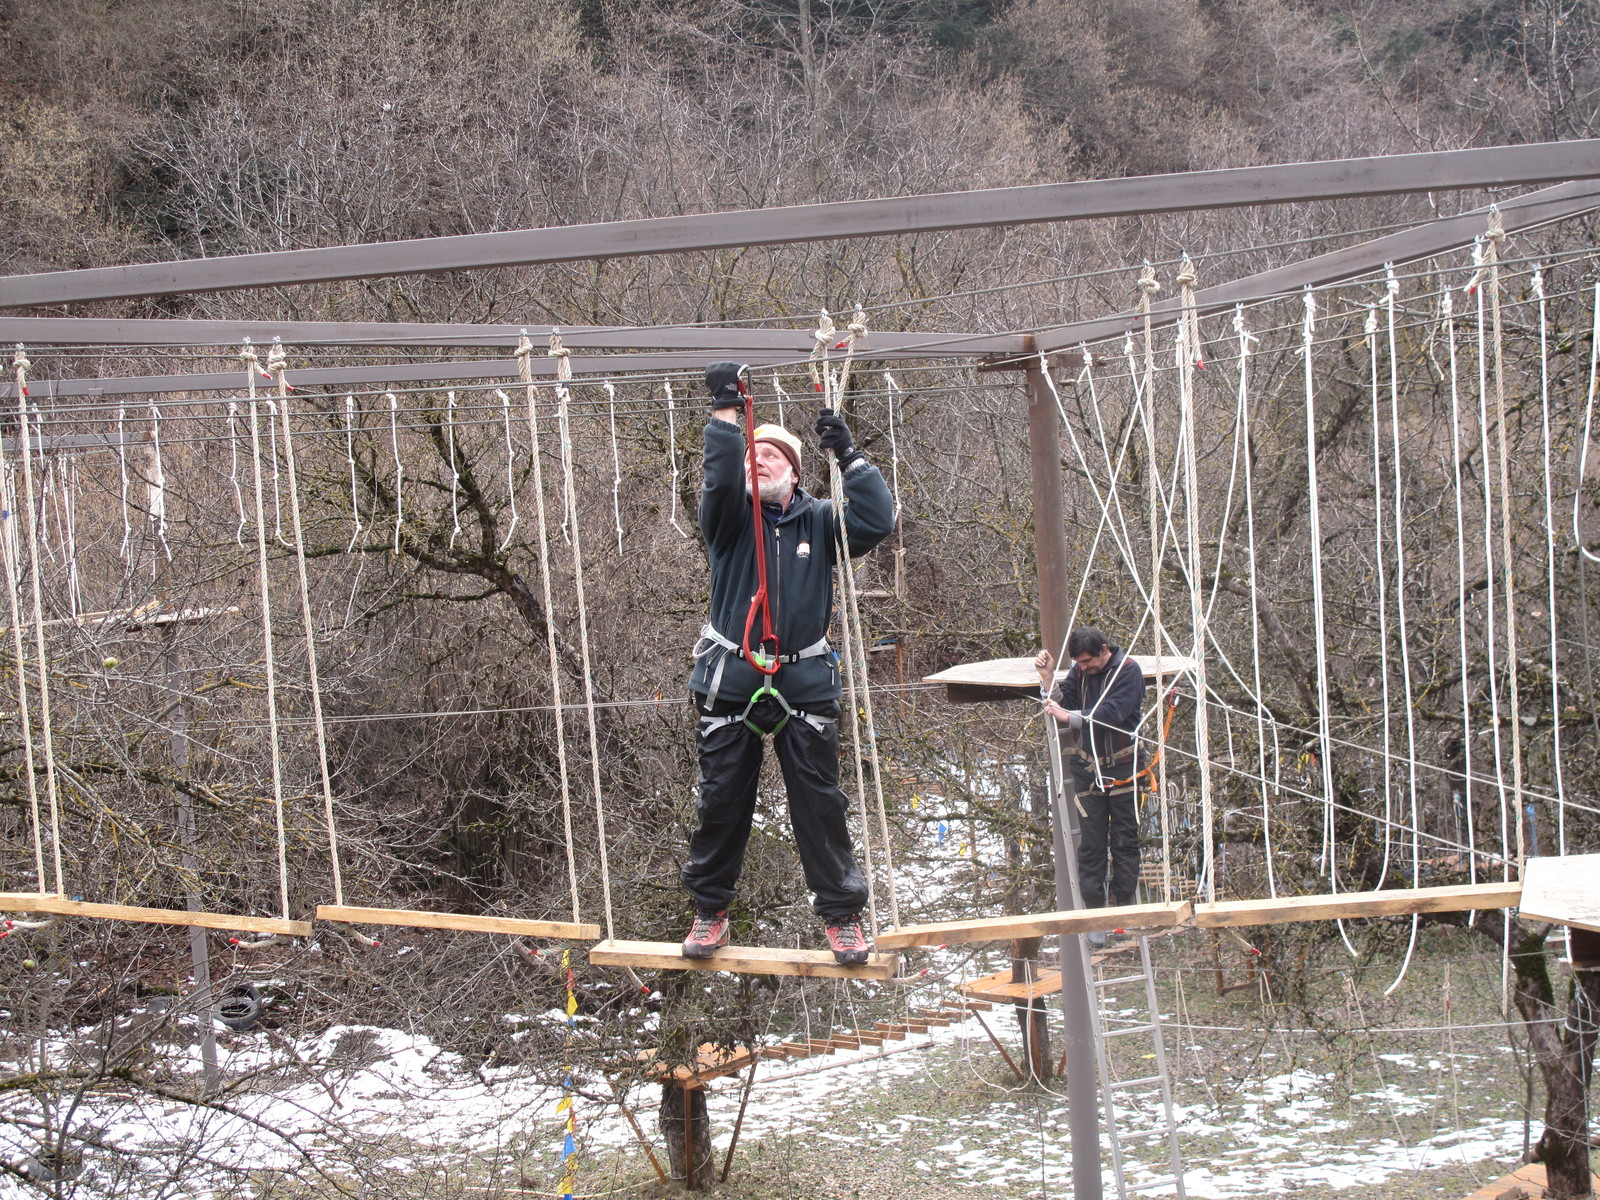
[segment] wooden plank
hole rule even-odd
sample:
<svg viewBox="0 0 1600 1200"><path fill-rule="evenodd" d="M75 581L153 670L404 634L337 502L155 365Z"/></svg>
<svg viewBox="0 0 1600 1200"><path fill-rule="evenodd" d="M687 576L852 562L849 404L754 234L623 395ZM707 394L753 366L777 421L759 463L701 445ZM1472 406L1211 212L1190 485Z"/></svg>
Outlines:
<svg viewBox="0 0 1600 1200"><path fill-rule="evenodd" d="M1061 971L1044 971L1035 980L1015 982L1010 979L1011 973L1008 969L961 984L958 989L961 994L979 1000L1003 1003L1028 1002L1040 997L1059 993L1061 989Z"/></svg>
<svg viewBox="0 0 1600 1200"><path fill-rule="evenodd" d="M617 940L598 942L588 950L589 960L593 964L650 969L727 971L732 973L887 980L893 977L898 967L898 956L891 954L871 954L867 963L859 966L838 965L830 951L726 946L707 959L690 959L682 957L680 944Z"/></svg>
<svg viewBox="0 0 1600 1200"><path fill-rule="evenodd" d="M45 913L101 919L208 928L227 931L263 933L305 937L312 933L312 922L199 911L174 910L76 901L58 895L27 893L0 893L0 911Z"/></svg>
<svg viewBox="0 0 1600 1200"><path fill-rule="evenodd" d="M1524 920L1547 921L1600 932L1600 891L1595 882L1600 876L1600 854L1529 858L1524 862L1520 915Z"/></svg>
<svg viewBox="0 0 1600 1200"><path fill-rule="evenodd" d="M1007 916L917 925L882 933L875 940L880 949L889 949L1030 937L1065 933L1082 933L1129 928L1164 928L1184 924L1193 916L1193 901L1184 900L1170 903L1123 906Z"/></svg>
<svg viewBox="0 0 1600 1200"><path fill-rule="evenodd" d="M1031 657L989 660L954 666L924 677L924 682L945 684L950 703L970 703L982 701L1037 697L1039 693L1039 678ZM1161 660L1161 677L1170 678L1194 668L1194 659L1178 656L1164 656ZM1129 655L1130 660L1139 666L1144 675L1146 687L1156 681L1156 661L1154 655ZM1055 673L1058 681L1065 676L1065 669Z"/></svg>
<svg viewBox="0 0 1600 1200"><path fill-rule="evenodd" d="M1493 882L1414 889L1387 889L1383 891L1215 902L1195 905L1194 924L1202 928L1231 927L1339 919L1518 907L1523 886L1516 882Z"/></svg>
<svg viewBox="0 0 1600 1200"><path fill-rule="evenodd" d="M1547 1195L1548 1182L1545 1164L1540 1163L1522 1165L1511 1173L1484 1185L1468 1195L1464 1200L1540 1200ZM1591 1178L1591 1192L1600 1196L1600 1174L1593 1174Z"/></svg>
<svg viewBox="0 0 1600 1200"><path fill-rule="evenodd" d="M336 922L497 933L577 941L593 941L601 938L601 927L596 924L538 920L431 911L330 905L318 905L316 919Z"/></svg>
<svg viewBox="0 0 1600 1200"><path fill-rule="evenodd" d="M17 275L0 280L0 307L20 307L413 274L887 235L1315 200L1600 177L1600 140L1571 141L1442 151L869 199L417 239Z"/></svg>

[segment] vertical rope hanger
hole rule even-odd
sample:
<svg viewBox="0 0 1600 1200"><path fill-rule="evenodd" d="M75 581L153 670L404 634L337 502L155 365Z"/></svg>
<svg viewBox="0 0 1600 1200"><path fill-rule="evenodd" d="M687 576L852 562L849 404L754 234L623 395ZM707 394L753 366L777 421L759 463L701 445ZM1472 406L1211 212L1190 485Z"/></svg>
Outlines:
<svg viewBox="0 0 1600 1200"><path fill-rule="evenodd" d="M1324 591L1322 561L1322 537L1316 439L1314 357L1317 304L1314 292L1308 287L1304 293L1304 316L1302 326L1302 352L1304 363L1304 402L1306 429L1307 492L1313 599L1314 638L1317 668L1317 703L1318 755L1324 793L1324 824L1322 852L1322 867L1330 877L1330 891L1337 891L1337 857L1334 841L1334 785L1331 764L1331 738L1326 636L1324 624Z"/></svg>
<svg viewBox="0 0 1600 1200"><path fill-rule="evenodd" d="M502 553L510 546L515 529L519 521L516 499L515 460L516 454L511 425L511 407L509 395L503 389L496 389L496 393L502 405L503 431L507 462L507 483L509 507L511 516L504 538L497 548L497 553Z"/></svg>
<svg viewBox="0 0 1600 1200"><path fill-rule="evenodd" d="M584 681L585 708L589 745L603 901L607 938L614 938L614 930L603 794L599 763L600 754L591 662L585 584L575 479L575 467L570 427L570 351L566 350L556 334L552 333L549 354L555 361L559 410L560 450L563 469L563 486L567 510L571 515L571 528L580 648Z"/></svg>
<svg viewBox="0 0 1600 1200"><path fill-rule="evenodd" d="M1489 213L1485 247L1492 329L1493 377L1499 479L1501 494L1500 528L1503 563L1509 712L1511 732L1512 797L1516 813L1516 856L1519 876L1527 855L1523 786L1523 765L1521 727L1515 565L1512 555L1512 513L1513 497L1510 480L1504 369L1504 342L1499 265L1499 246L1506 238L1499 206L1492 206Z"/></svg>
<svg viewBox="0 0 1600 1200"><path fill-rule="evenodd" d="M455 413L457 406L456 392L452 389L447 392L446 417L447 449L451 474L451 504L453 523L453 529L448 545L452 550L462 533L459 508L459 485L460 481L455 438ZM500 394L508 405L509 399L502 391Z"/></svg>
<svg viewBox="0 0 1600 1200"><path fill-rule="evenodd" d="M21 565L16 536L6 539L5 566L17 676L17 694L34 837L36 885L40 893L45 891L41 816L38 796L31 719L27 698L26 665L18 591ZM47 790L56 894L65 894L59 837L59 809L54 783L53 756L47 739L45 751ZM40 682L41 728L48 740L48 685L43 647L43 629L36 600L34 619L37 674ZM18 343L13 360L20 405L26 406L27 372L31 365L22 345ZM26 419L19 427L21 456L25 462L28 452ZM14 493L7 514L8 527L18 529ZM11 474L0 448L0 472L9 481ZM30 530L30 557L33 552ZM37 581L35 572L35 594L37 598Z"/></svg>
<svg viewBox="0 0 1600 1200"><path fill-rule="evenodd" d="M1206 675L1206 618L1200 580L1200 542L1195 421L1194 373L1203 362L1195 295L1196 273L1192 261L1185 254L1177 279L1180 289L1182 317L1179 324L1178 355L1179 396L1182 428L1188 551L1191 566L1190 613L1194 641L1192 669L1195 681L1195 734L1200 780L1202 818L1204 833L1204 856L1200 881L1205 896L1215 897L1215 866L1213 850L1214 814L1209 738L1209 711Z"/></svg>
<svg viewBox="0 0 1600 1200"><path fill-rule="evenodd" d="M562 696L561 667L554 624L548 527L537 416L537 390L534 384L531 359L534 348L525 331L520 338L515 354L525 390L530 437L542 594L555 726L557 758L573 924L581 920L571 808L570 772L564 730L565 718Z"/></svg>
<svg viewBox="0 0 1600 1200"><path fill-rule="evenodd" d="M1440 306L1446 341L1451 410L1451 454L1453 474L1457 561L1457 607L1458 649L1461 671L1461 704L1463 723L1462 749L1463 764L1461 797L1465 820L1469 883L1477 883L1477 861L1473 799L1472 733L1467 632L1466 532L1463 489L1460 388L1452 288L1447 284L1441 287ZM1473 913L1468 922L1476 921Z"/></svg>
<svg viewBox="0 0 1600 1200"><path fill-rule="evenodd" d="M899 924L897 889L878 749L875 718L856 583L846 527L843 473L835 466L830 475L830 492L842 547L839 567L846 601L846 619L843 623L846 660L851 669L846 679L863 834L863 856L867 862L868 908L872 935L876 938L879 925L871 869L871 842L866 810L866 789L862 756L863 742L870 761L891 920L897 928ZM868 334L864 314L859 305L843 339L837 346L846 352L837 373L829 367L828 353L837 331L827 311L821 310L810 365L814 384L823 394L823 406L837 412L849 377L857 342ZM865 723L865 740L858 720L856 679L859 683L860 711Z"/></svg>
<svg viewBox="0 0 1600 1200"><path fill-rule="evenodd" d="M679 524L677 516L678 502L678 486L680 474L676 442L676 416L674 392L670 380L664 380L663 384L667 403L668 427L668 445L670 476L670 492L669 522L685 539L691 535Z"/></svg>
<svg viewBox="0 0 1600 1200"><path fill-rule="evenodd" d="M1155 366L1151 305L1160 288L1153 265L1146 259L1137 283L1139 293L1138 310L1141 319L1143 343L1143 372L1139 387L1145 432L1150 546L1150 608L1154 646L1154 667L1158 690L1165 688L1163 665L1166 638L1161 605L1161 577L1166 531L1160 512L1160 486L1157 469L1156 414L1153 395ZM1165 747L1166 737L1165 722L1157 722L1157 800L1162 848L1161 865L1163 902L1172 901L1170 813ZM1134 363L1130 354L1130 374Z"/></svg>
<svg viewBox="0 0 1600 1200"><path fill-rule="evenodd" d="M281 743L277 697L264 497L257 378L260 367L259 359L249 339L244 339L239 356L245 364L248 383L248 422L250 433L257 558L258 591L261 607L266 701L269 727L270 753L278 854L280 862L280 909L285 920L289 918L289 900L287 886L287 847L282 776Z"/></svg>
<svg viewBox="0 0 1600 1200"><path fill-rule="evenodd" d="M1382 428L1380 413L1380 372L1377 335L1379 326L1376 305L1368 304L1363 336L1368 350L1368 389L1370 401L1372 483L1374 490L1373 512L1374 570L1377 593L1378 641L1381 726L1383 745L1381 756L1383 813L1382 830L1382 866L1375 888L1381 889L1387 877L1392 846L1393 783L1391 750L1392 732L1389 671L1388 667L1389 637L1387 573L1384 532L1384 502Z"/></svg>
<svg viewBox="0 0 1600 1200"><path fill-rule="evenodd" d="M1548 350L1548 306L1542 271L1536 263L1531 282L1538 309L1540 360L1540 405L1547 581L1546 603L1548 614L1552 727L1552 751L1557 809L1558 853L1563 856L1567 854L1565 792L1562 759L1560 661L1558 648L1555 532L1550 417L1551 401Z"/></svg>
<svg viewBox="0 0 1600 1200"><path fill-rule="evenodd" d="M129 475L127 466L125 425L126 417L126 405L119 405L117 416L117 448L121 488L120 492L123 535L119 556L126 562L130 562L130 548L132 528L128 515L128 499ZM243 520L241 512L241 530Z"/></svg>
<svg viewBox="0 0 1600 1200"><path fill-rule="evenodd" d="M342 877L327 748L327 736L322 701L314 622L311 606L302 521L298 497L297 474L290 416L290 389L285 376L286 357L280 340L275 338L268 358L268 367L278 386L277 416L280 422L289 496L289 505L296 564L303 635L305 639L309 687L315 731L319 775L323 798L335 904L343 906ZM281 868L287 875L287 864L283 861Z"/></svg>
<svg viewBox="0 0 1600 1200"><path fill-rule="evenodd" d="M610 439L613 461L613 480L612 493L614 522L617 536L617 546L619 555L623 552L624 529L620 513L620 490L622 482L622 474L620 464L620 451L616 426L616 389L613 383L607 381L603 385L608 397L608 408Z"/></svg>

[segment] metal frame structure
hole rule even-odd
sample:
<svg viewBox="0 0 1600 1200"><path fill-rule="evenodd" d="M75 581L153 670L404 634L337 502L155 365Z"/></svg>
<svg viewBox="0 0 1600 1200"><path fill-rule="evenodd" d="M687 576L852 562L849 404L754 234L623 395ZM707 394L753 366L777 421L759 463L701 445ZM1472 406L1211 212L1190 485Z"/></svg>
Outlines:
<svg viewBox="0 0 1600 1200"><path fill-rule="evenodd" d="M134 298L732 248L1386 195L1600 180L1600 139L1412 154L774 208L24 275L0 279L0 310ZM1126 313L1037 332L989 352L1024 373L1028 402L1042 631L1046 646L1063 642L1070 593L1060 529L1064 515L1061 463L1043 355L1120 332L1133 322ZM1480 212L1435 222L1198 293L1202 312L1344 278L1460 245L1483 226ZM572 362L575 373L684 369L712 354L737 354L757 365L797 361L787 342L759 345L769 333L679 327L654 332L632 331L633 345L617 331L571 330L561 334L572 347L603 348L585 337L611 337L606 350L669 349L678 353L598 355ZM1063 1006L1067 1023L1068 1093L1075 1195L1088 1200L1101 1196L1095 1049L1082 956L1063 945ZM219 323L234 342L251 330L293 330L298 343L431 346L507 345L511 327L335 325L316 329L258 323ZM111 343L220 344L224 330L189 322L93 325L62 318L26 327L7 317L0 328L12 341L25 330L34 342L85 339ZM514 377L514 361L409 363L296 371L298 385ZM1508 230L1600 208L1600 183L1567 183L1503 205ZM55 396L235 389L238 373L229 374L78 381L54 386ZM919 338L918 357L985 354L977 335L931 334ZM1055 825L1058 908L1078 906L1060 820ZM867 354L888 358L893 339L879 334ZM1176 305L1157 306L1158 319L1176 317Z"/></svg>

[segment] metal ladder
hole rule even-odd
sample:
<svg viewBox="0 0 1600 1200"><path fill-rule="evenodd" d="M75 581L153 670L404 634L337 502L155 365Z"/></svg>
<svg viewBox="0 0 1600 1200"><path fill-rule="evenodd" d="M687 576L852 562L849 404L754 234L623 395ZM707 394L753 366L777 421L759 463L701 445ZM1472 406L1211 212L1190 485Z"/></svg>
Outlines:
<svg viewBox="0 0 1600 1200"><path fill-rule="evenodd" d="M1173 1187L1178 1200L1186 1198L1171 1086L1148 940L1138 935L1139 969L1135 972L1119 971L1111 956L1103 957L1098 965L1092 962L1086 938L1079 937L1079 952L1084 956L1090 1008L1094 1015L1094 1045L1101 1090L1103 1121L1117 1197L1126 1200L1129 1195L1162 1187ZM1146 1088L1159 1084L1162 1113L1159 1125L1130 1134L1119 1131L1117 1117L1118 1095L1134 1088ZM1126 1181L1124 1143L1160 1139L1165 1138L1168 1175L1131 1185ZM1146 1038L1153 1051L1155 1072L1148 1075L1118 1079L1112 1077L1107 1044L1111 1039ZM1118 988L1129 988L1142 983L1146 1021L1107 1028L1106 1005Z"/></svg>

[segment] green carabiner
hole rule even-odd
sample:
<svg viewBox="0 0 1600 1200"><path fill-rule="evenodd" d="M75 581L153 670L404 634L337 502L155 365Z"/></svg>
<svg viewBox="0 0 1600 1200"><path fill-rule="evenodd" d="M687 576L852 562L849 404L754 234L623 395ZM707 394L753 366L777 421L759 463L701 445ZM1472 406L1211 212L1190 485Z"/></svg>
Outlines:
<svg viewBox="0 0 1600 1200"><path fill-rule="evenodd" d="M759 736L772 736L781 730L790 718L792 711L779 692L768 682L764 682L762 686L753 693L747 705L743 719L745 726ZM784 710L784 716L772 730L761 729L749 717L749 712L767 696L774 698Z"/></svg>

